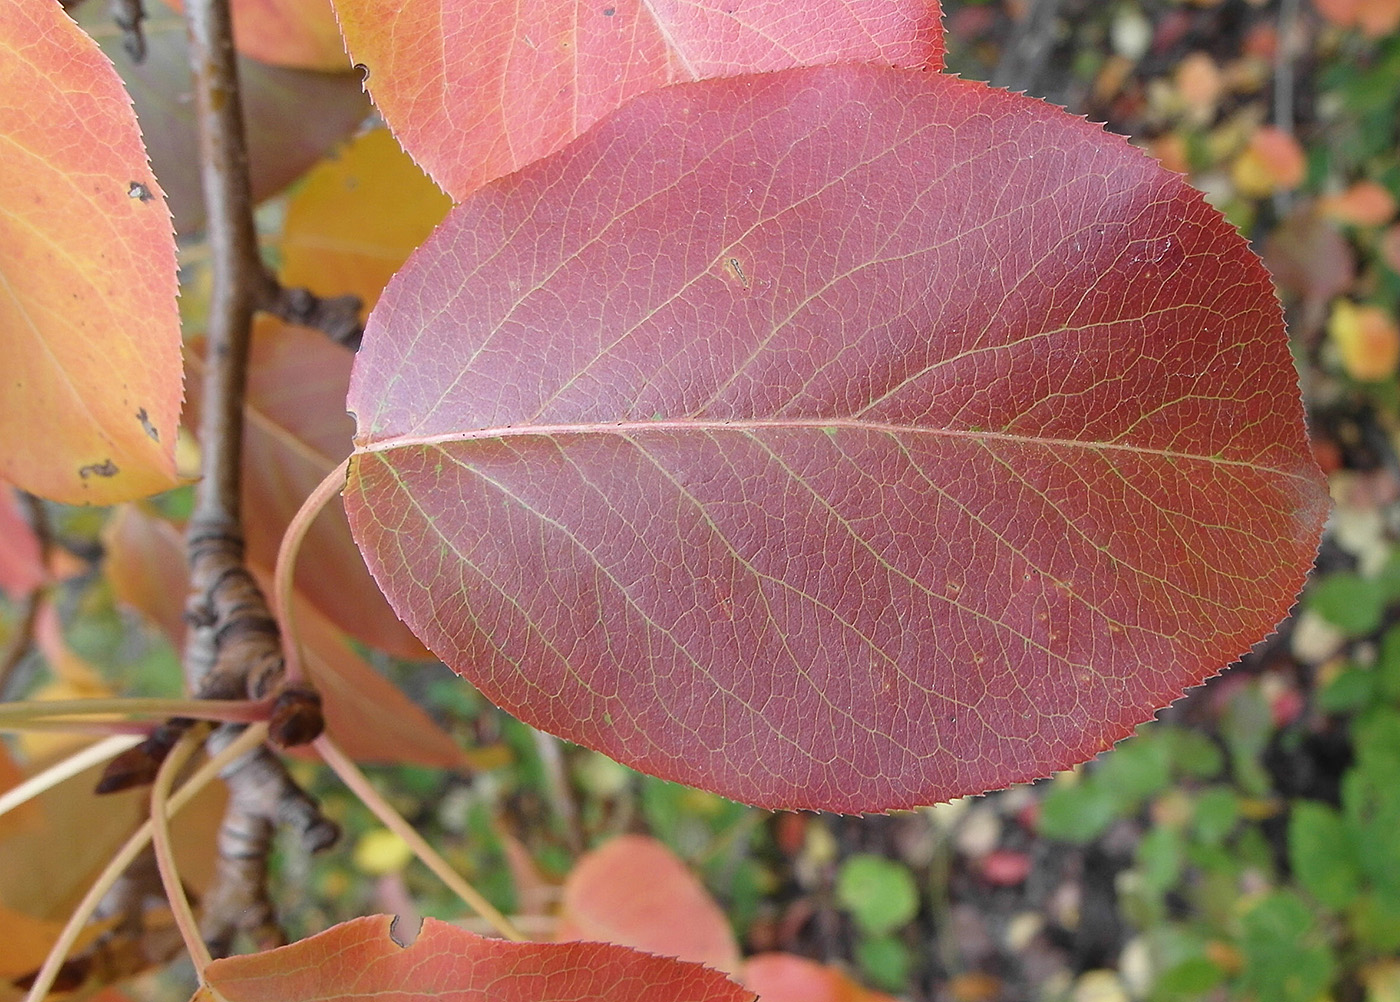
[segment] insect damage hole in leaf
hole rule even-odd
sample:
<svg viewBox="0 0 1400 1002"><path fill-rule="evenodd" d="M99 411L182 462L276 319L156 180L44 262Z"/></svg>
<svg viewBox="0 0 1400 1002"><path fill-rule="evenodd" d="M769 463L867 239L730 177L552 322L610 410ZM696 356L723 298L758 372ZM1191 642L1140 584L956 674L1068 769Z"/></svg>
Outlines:
<svg viewBox="0 0 1400 1002"><path fill-rule="evenodd" d="M559 155L532 165L461 203L393 281L369 321L348 397L359 431L345 501L358 545L397 612L434 651L502 706L535 725L645 770L763 806L858 811L914 806L1044 775L1097 753L1252 645L1289 611L1314 552L1328 501L1303 435L1296 380L1269 278L1235 231L1191 189L1120 139L1037 101L952 78L867 66L838 66L680 85L637 99ZM743 244L745 273L765 275L766 295L748 296L710 255Z"/></svg>

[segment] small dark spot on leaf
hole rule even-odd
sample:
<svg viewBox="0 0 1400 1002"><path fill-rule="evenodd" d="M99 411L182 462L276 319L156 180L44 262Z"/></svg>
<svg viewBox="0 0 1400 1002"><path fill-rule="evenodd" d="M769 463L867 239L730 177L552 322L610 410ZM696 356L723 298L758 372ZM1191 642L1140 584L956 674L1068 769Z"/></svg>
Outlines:
<svg viewBox="0 0 1400 1002"><path fill-rule="evenodd" d="M144 431L153 441L158 442L160 441L159 431L150 419L145 408L140 408L135 416L141 424Z"/></svg>
<svg viewBox="0 0 1400 1002"><path fill-rule="evenodd" d="M616 12L615 8L610 7L608 8L604 8L602 11L603 16L608 17L614 16Z"/></svg>
<svg viewBox="0 0 1400 1002"><path fill-rule="evenodd" d="M137 199L142 202L150 201L154 197L150 190L144 183L133 181L129 183L128 193L129 197Z"/></svg>
<svg viewBox="0 0 1400 1002"><path fill-rule="evenodd" d="M108 478L118 475L119 469L109 458L100 463L88 464L79 469L79 477L85 480L92 476L97 476Z"/></svg>

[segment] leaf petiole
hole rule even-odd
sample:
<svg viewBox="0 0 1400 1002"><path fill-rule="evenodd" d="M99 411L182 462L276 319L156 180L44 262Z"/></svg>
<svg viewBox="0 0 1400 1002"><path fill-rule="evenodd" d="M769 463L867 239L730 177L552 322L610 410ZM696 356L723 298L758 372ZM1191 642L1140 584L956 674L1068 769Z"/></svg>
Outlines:
<svg viewBox="0 0 1400 1002"><path fill-rule="evenodd" d="M527 937L477 890L463 879L374 788L362 771L323 733L312 745L327 764L345 784L376 816L388 829L398 835L425 865L470 907L506 939L518 942L527 941Z"/></svg>
<svg viewBox="0 0 1400 1002"><path fill-rule="evenodd" d="M273 593L273 609L283 641L284 669L284 687L304 681L299 634L295 630L292 602L295 566L299 551L307 533L319 513L345 484L348 472L348 456L320 482L295 513L281 539L274 572Z"/></svg>
<svg viewBox="0 0 1400 1002"><path fill-rule="evenodd" d="M234 723L252 723L267 719L270 708L270 702L246 700L213 700L178 698L107 698L103 699L48 701L19 701L0 704L0 730L28 730L30 722L81 717L112 717L121 722L144 719L163 720L173 716Z"/></svg>
<svg viewBox="0 0 1400 1002"><path fill-rule="evenodd" d="M172 847L169 825L170 792L174 781L191 757L199 750L208 732L208 727L195 727L186 732L160 766L150 792L150 825L155 856L160 877L178 929L201 981L205 970L213 959L203 939L178 873Z"/></svg>

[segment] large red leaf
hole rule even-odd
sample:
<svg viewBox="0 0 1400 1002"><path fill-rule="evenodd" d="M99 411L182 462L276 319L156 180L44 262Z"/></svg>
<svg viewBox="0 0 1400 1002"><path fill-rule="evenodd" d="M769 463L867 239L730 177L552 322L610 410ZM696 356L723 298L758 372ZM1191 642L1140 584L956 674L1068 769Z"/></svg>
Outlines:
<svg viewBox="0 0 1400 1002"><path fill-rule="evenodd" d="M5 361L4 389L0 396L0 476L35 494L69 503L109 503L161 491L175 485L174 443L182 390L179 325L175 300L175 248L169 213L151 172L129 100L111 64L56 3L37 0L0 2L0 216L0 357Z"/></svg>
<svg viewBox="0 0 1400 1002"><path fill-rule="evenodd" d="M843 61L875 61L894 65L942 67L943 41L938 0L817 0L799 5L786 0L489 0L470 3L439 0L333 0L351 57L371 70L366 86L402 145L448 194L459 200L483 184L557 150L633 96L673 82Z"/></svg>
<svg viewBox="0 0 1400 1002"><path fill-rule="evenodd" d="M384 292L350 382L358 448L345 493L353 532L395 608L426 643L501 705L538 726L651 772L762 805L860 811L930 802L1038 776L1091 756L1256 642L1288 611L1313 556L1328 500L1304 439L1295 374L1266 272L1229 225L1183 182L1116 137L1037 101L949 77L846 65L679 86L640 97L567 151L489 187L456 209Z"/></svg>
<svg viewBox="0 0 1400 1002"><path fill-rule="evenodd" d="M390 938L391 916L373 916L352 920L281 949L215 961L205 971L206 987L195 995L196 1002L347 1002L372 997L381 1002L408 1002L429 998L446 1002L752 1002L755 996L718 973L695 964L644 954L613 945L590 943L513 943L487 939L433 919L426 919L416 942L404 949Z"/></svg>

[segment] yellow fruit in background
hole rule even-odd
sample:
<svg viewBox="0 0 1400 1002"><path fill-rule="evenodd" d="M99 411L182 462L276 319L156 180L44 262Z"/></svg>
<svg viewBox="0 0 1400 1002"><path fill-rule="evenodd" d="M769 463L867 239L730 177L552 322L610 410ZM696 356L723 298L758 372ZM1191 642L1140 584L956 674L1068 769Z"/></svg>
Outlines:
<svg viewBox="0 0 1400 1002"><path fill-rule="evenodd" d="M360 838L355 847L353 858L356 868L371 876L384 876L401 871L413 857L413 852L400 836L386 829L380 828L370 831Z"/></svg>

